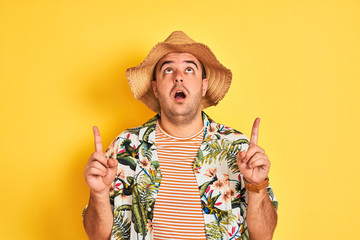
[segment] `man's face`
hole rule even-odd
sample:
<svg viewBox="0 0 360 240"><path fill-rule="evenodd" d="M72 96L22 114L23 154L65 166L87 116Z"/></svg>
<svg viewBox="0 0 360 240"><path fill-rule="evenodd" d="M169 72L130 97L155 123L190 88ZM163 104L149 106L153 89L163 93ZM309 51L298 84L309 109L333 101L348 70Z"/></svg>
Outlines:
<svg viewBox="0 0 360 240"><path fill-rule="evenodd" d="M196 57L189 53L182 53L174 52L166 55L159 60L155 69L156 81L152 81L152 85L155 96L158 98L161 109L161 113L166 115L170 119L182 117L185 120L190 120L199 113L201 105L201 98L205 96L208 84L207 79L202 79L202 69L201 64Z"/></svg>

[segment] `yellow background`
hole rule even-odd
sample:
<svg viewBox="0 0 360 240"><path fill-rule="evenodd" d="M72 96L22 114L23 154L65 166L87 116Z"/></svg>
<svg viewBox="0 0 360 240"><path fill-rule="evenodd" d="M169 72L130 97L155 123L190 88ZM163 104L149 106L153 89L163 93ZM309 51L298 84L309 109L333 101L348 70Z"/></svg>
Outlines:
<svg viewBox="0 0 360 240"><path fill-rule="evenodd" d="M51 0L7 1L0 2L0 101L1 105L0 230L0 239L87 239L82 227L81 211L88 201L88 189L83 177L84 166L93 150L92 125L98 125L105 147L125 128L137 126L153 116L152 112L133 98L126 82L125 70L140 63L155 44L164 40L173 30L182 30L194 39L208 44L222 63L233 71L233 83L225 99L216 107L209 108L206 112L215 120L235 128L249 135L254 117L261 117L259 144L266 150L272 163L270 179L279 203L279 220L274 239L278 240L301 239L360 239L358 230L360 209L359 177L360 91L360 2L347 0L322 1L318 0L296 1L279 0L239 1L164 1L90 1Z"/></svg>

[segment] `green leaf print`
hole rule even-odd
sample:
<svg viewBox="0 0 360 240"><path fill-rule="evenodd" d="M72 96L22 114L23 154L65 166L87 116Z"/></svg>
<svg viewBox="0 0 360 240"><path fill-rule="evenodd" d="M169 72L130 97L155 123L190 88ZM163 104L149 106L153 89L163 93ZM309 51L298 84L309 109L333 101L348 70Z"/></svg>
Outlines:
<svg viewBox="0 0 360 240"><path fill-rule="evenodd" d="M117 157L118 162L123 165L129 166L131 170L132 169L134 171L136 167L136 162L134 158L130 156L129 156L127 152L122 152L124 153L118 153L116 159Z"/></svg>
<svg viewBox="0 0 360 240"><path fill-rule="evenodd" d="M199 150L196 158L199 159L203 159L203 152L200 148Z"/></svg>
<svg viewBox="0 0 360 240"><path fill-rule="evenodd" d="M217 177L216 177L210 181L206 182L199 187L200 198L202 198L206 190L210 184L214 183L217 179Z"/></svg>
<svg viewBox="0 0 360 240"><path fill-rule="evenodd" d="M159 162L157 161L151 161L151 165L153 165L155 169L158 169L159 167Z"/></svg>
<svg viewBox="0 0 360 240"><path fill-rule="evenodd" d="M245 144L249 144L249 141L246 139L240 139L238 140L237 140L233 142L232 141L232 145Z"/></svg>
<svg viewBox="0 0 360 240"><path fill-rule="evenodd" d="M144 206L142 205L139 190L137 185L136 185L133 190L133 199L132 203L133 203L132 221L134 224L134 228L136 232L143 236L143 239L145 239L145 236L147 232L147 227L146 229L147 223L147 221Z"/></svg>
<svg viewBox="0 0 360 240"><path fill-rule="evenodd" d="M216 221L214 221L205 225L206 229L207 237L206 235L207 240L216 240L223 239L222 232L221 230L223 230L222 227L217 224Z"/></svg>
<svg viewBox="0 0 360 240"><path fill-rule="evenodd" d="M123 188L119 190L120 191L115 190L115 197L120 195L122 194L128 196L132 195L132 193L133 183L129 184L128 184L123 180L120 178L116 178L122 183L123 187ZM132 177L127 177L130 178ZM128 178L127 180L129 180Z"/></svg>
<svg viewBox="0 0 360 240"><path fill-rule="evenodd" d="M152 152L150 148L151 148L152 144L150 144L146 142L142 142L141 144L142 148L141 147L141 152L144 157L148 159L152 159L153 152Z"/></svg>
<svg viewBox="0 0 360 240"><path fill-rule="evenodd" d="M130 211L132 208L132 206L130 205L124 205L120 206L116 208L118 211L122 210L126 210Z"/></svg>
<svg viewBox="0 0 360 240"><path fill-rule="evenodd" d="M112 233L114 238L118 240L126 240L130 238L130 230L131 222L129 221L130 220L125 218L125 214L124 210L128 210L124 205L123 207L119 207L115 209L114 213L114 217Z"/></svg>
<svg viewBox="0 0 360 240"><path fill-rule="evenodd" d="M211 164L214 160L214 162L218 161L227 160L226 158L228 157L228 152L233 153L237 152L239 148L238 145L231 145L230 141L226 139L223 139L220 141L213 140L208 142L205 150L209 153L203 158L205 162Z"/></svg>
<svg viewBox="0 0 360 240"><path fill-rule="evenodd" d="M149 137L152 132L155 131L156 127L156 124L152 124L151 126L149 123L149 126L145 132L144 135L143 139L146 143L147 142L149 141Z"/></svg>
<svg viewBox="0 0 360 240"><path fill-rule="evenodd" d="M129 185L133 185L134 181L134 177L130 176L129 175L126 179L129 184Z"/></svg>
<svg viewBox="0 0 360 240"><path fill-rule="evenodd" d="M142 127L144 127L156 125L157 118L158 120L160 117L158 114L152 118L142 125Z"/></svg>
<svg viewBox="0 0 360 240"><path fill-rule="evenodd" d="M241 240L250 240L248 229L249 228L245 227L241 235Z"/></svg>
<svg viewBox="0 0 360 240"><path fill-rule="evenodd" d="M212 140L208 141L206 146L204 150L204 152L208 152L207 153L203 158L199 158L199 162L200 161L210 164L223 161L224 160L228 163L228 168L232 170L233 173L239 173L236 156L238 152L242 150L243 146L242 144L245 144L249 142L247 140L243 140L241 139L236 141L237 144L232 143L227 139L223 139L220 141L212 139Z"/></svg>
<svg viewBox="0 0 360 240"><path fill-rule="evenodd" d="M148 205L148 203L152 202L155 198L157 188L155 184L154 183L153 185L151 180L147 175L143 174L144 175L141 175L138 181L138 182L142 184L138 184L139 193L140 195L141 203L144 207Z"/></svg>
<svg viewBox="0 0 360 240"><path fill-rule="evenodd" d="M137 150L138 149L135 149L131 146L132 142L130 139L124 139L120 145L123 149L124 150L117 154L117 159L120 164L128 166L134 171L136 167L136 159L138 159Z"/></svg>
<svg viewBox="0 0 360 240"><path fill-rule="evenodd" d="M227 226L237 221L237 217L233 214L231 210L227 211L224 211L219 209L216 211L216 215L217 219L206 225L207 239L217 240L219 239L223 239L224 234L226 236L228 235L226 227Z"/></svg>

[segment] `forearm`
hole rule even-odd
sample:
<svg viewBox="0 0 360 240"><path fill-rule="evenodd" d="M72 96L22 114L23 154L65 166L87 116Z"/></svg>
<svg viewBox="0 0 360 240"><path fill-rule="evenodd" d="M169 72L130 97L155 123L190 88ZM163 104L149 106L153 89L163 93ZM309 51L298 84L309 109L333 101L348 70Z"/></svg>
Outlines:
<svg viewBox="0 0 360 240"><path fill-rule="evenodd" d="M249 191L248 200L248 206L246 219L250 237L251 240L265 240L272 239L273 234L277 223L277 213L268 195L266 187L258 193Z"/></svg>
<svg viewBox="0 0 360 240"><path fill-rule="evenodd" d="M90 197L88 206L84 214L83 224L86 232L90 240L91 239L101 240L104 239L110 239L113 222L113 215L110 204L109 196L108 192L99 195L94 193L90 192Z"/></svg>

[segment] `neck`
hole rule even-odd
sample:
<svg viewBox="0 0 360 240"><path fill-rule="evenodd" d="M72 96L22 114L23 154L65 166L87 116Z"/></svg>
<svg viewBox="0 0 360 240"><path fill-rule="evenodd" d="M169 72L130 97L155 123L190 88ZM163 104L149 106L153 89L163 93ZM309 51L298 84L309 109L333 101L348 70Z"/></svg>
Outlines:
<svg viewBox="0 0 360 240"><path fill-rule="evenodd" d="M175 137L185 138L188 137L192 136L200 131L203 127L203 125L202 112L200 111L199 113L195 115L195 117L190 120L188 119L184 119L180 116L175 119L171 119L167 118L165 114L161 114L161 116L159 120L159 123L162 129L169 134Z"/></svg>

